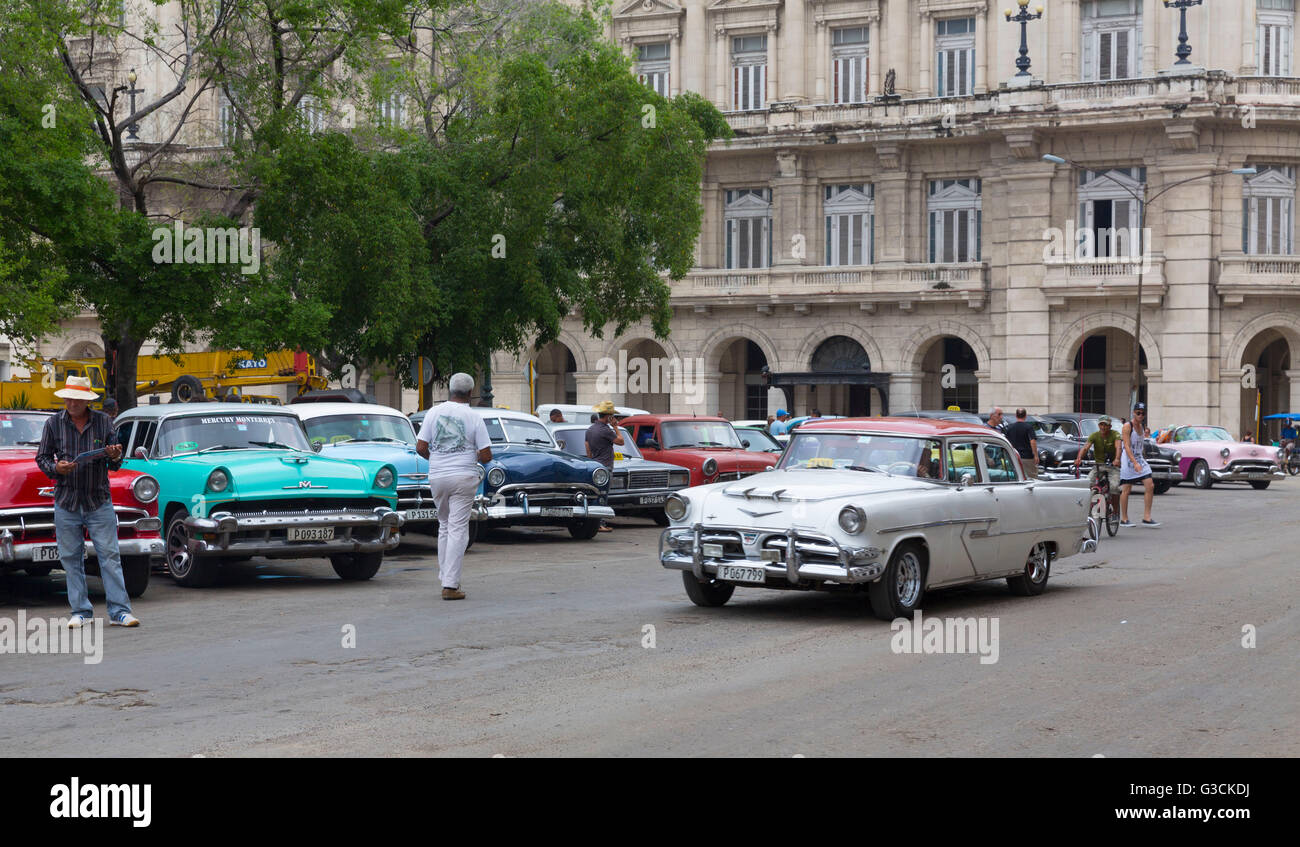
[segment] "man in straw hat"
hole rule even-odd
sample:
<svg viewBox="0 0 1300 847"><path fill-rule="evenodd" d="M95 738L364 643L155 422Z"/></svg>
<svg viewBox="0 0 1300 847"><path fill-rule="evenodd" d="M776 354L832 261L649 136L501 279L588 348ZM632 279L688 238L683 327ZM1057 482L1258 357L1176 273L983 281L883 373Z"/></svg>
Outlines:
<svg viewBox="0 0 1300 847"><path fill-rule="evenodd" d="M614 464L614 445L624 445L624 439L615 422L615 406L612 401L606 400L593 407L598 419L590 425L585 435L587 455L604 466L612 472ZM613 530L602 520L599 532L609 532Z"/></svg>
<svg viewBox="0 0 1300 847"><path fill-rule="evenodd" d="M54 481L54 523L62 566L65 572L67 592L72 612L68 626L76 629L94 619L84 571L84 537L88 534L96 552L112 626L138 627L140 622L132 613L122 571L118 543L118 523L111 499L108 471L121 468L122 450L109 415L90 409L88 403L99 398L86 377L68 376L65 387L54 393L65 401L65 410L46 420L36 459L41 470Z"/></svg>

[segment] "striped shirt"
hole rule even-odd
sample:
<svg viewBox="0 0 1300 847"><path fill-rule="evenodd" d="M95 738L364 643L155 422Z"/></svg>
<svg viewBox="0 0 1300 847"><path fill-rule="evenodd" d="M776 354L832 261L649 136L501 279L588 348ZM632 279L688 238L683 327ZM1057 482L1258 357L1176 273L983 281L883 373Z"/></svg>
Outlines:
<svg viewBox="0 0 1300 847"><path fill-rule="evenodd" d="M57 506L67 510L90 511L111 500L108 470L119 470L122 460L110 461L106 456L84 462L66 476L57 473L56 465L59 460L72 461L82 453L103 448L111 444L121 444L114 430L113 419L103 412L88 409L89 421L83 432L79 430L65 409L46 420L36 458L37 464L44 473L55 481L54 499Z"/></svg>

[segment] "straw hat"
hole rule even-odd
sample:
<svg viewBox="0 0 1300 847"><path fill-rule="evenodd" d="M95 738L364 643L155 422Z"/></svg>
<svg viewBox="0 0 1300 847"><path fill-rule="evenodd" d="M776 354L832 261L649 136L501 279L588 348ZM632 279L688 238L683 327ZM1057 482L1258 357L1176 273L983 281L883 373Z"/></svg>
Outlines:
<svg viewBox="0 0 1300 847"><path fill-rule="evenodd" d="M92 389L90 379L85 377L70 376L66 379L65 388L54 392L55 396L67 399L76 399L95 400L99 399L99 394Z"/></svg>
<svg viewBox="0 0 1300 847"><path fill-rule="evenodd" d="M593 410L599 414L603 415L608 414L615 414L615 406L613 402L609 400L605 400L593 407Z"/></svg>

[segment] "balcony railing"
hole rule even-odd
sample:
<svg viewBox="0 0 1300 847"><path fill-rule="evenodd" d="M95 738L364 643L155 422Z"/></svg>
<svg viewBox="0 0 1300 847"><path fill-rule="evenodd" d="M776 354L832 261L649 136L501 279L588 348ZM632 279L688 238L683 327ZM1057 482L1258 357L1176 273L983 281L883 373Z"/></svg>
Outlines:
<svg viewBox="0 0 1300 847"><path fill-rule="evenodd" d="M915 302L964 301L973 309L982 309L986 303L989 285L988 269L984 263L967 263L948 265L890 264L841 268L791 266L751 270L695 270L680 281L671 284L673 303L682 305L699 304L703 305L750 304L759 305L790 304L797 305L809 302L814 298L816 303L855 302L870 312L878 303L896 303L906 310Z"/></svg>
<svg viewBox="0 0 1300 847"><path fill-rule="evenodd" d="M1118 257L1062 261L1046 264L1042 287L1049 307L1064 306L1067 300L1123 296L1136 297L1139 271L1142 279L1142 301L1144 305L1159 306L1167 292L1167 284L1163 272L1164 256L1153 255L1146 257Z"/></svg>
<svg viewBox="0 0 1300 847"><path fill-rule="evenodd" d="M1300 256L1268 255L1235 255L1231 256L1220 256L1217 289L1223 300L1224 305L1240 305L1246 296L1300 296Z"/></svg>

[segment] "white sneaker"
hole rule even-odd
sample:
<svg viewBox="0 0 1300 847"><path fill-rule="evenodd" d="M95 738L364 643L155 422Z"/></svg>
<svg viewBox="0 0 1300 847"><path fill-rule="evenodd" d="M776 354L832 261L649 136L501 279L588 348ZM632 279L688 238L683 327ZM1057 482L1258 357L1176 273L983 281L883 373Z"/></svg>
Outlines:
<svg viewBox="0 0 1300 847"><path fill-rule="evenodd" d="M73 614L69 619L66 626L70 629L80 629L83 625L92 621L94 617L89 617L78 614Z"/></svg>
<svg viewBox="0 0 1300 847"><path fill-rule="evenodd" d="M140 626L140 621L130 613L124 613L116 619L111 621L110 626L135 627Z"/></svg>

